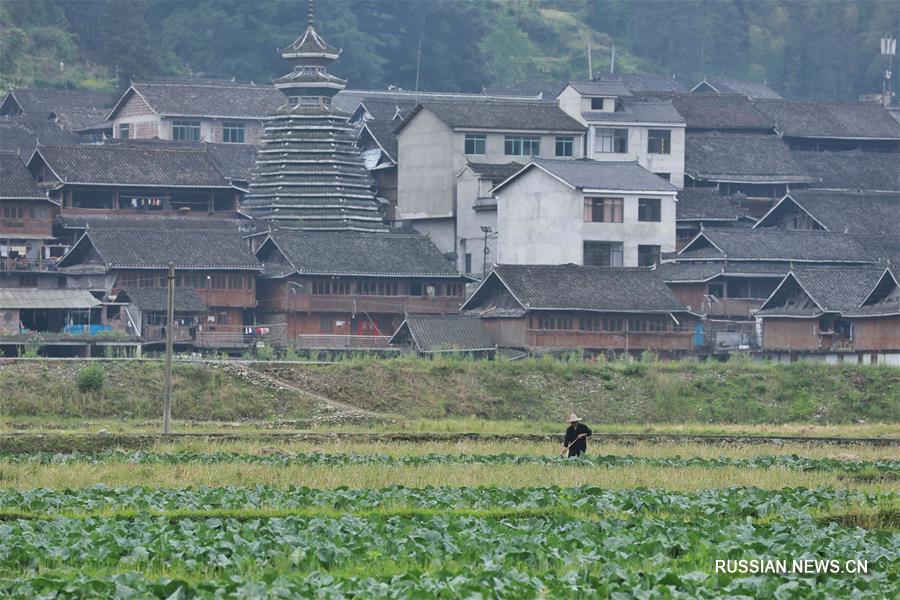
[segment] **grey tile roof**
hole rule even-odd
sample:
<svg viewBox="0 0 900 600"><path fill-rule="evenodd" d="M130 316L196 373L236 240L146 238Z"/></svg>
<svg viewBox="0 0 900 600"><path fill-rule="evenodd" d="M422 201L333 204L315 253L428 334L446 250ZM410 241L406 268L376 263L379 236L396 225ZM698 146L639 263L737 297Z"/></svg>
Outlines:
<svg viewBox="0 0 900 600"><path fill-rule="evenodd" d="M601 111L589 111L582 113L583 118L590 123L655 123L677 125L685 124L685 120L670 100L633 100L627 98L617 102L616 110L611 112Z"/></svg>
<svg viewBox="0 0 900 600"><path fill-rule="evenodd" d="M718 130L722 131L735 130L756 130L769 133L774 132L774 122L772 118L757 109L751 101L744 96L728 94L683 93L671 96L671 100L677 111L682 115L688 130Z"/></svg>
<svg viewBox="0 0 900 600"><path fill-rule="evenodd" d="M260 271L263 267L251 251L248 245L235 230L157 229L134 227L130 228L88 230L58 263L60 268L74 267L82 264L90 249L93 248L107 269L166 269L172 261L178 270L243 270Z"/></svg>
<svg viewBox="0 0 900 600"><path fill-rule="evenodd" d="M880 194L849 192L833 192L810 189L794 190L754 225L759 228L778 226L778 217L792 205L799 206L828 231L833 231L858 234L891 235L900 231L900 193L888 194Z"/></svg>
<svg viewBox="0 0 900 600"><path fill-rule="evenodd" d="M695 262L691 261L681 262L664 262L658 265L655 270L666 283L689 283L704 282L721 275L756 277L781 277L789 271L791 265L781 262L744 262L730 263L726 261L714 262Z"/></svg>
<svg viewBox="0 0 900 600"><path fill-rule="evenodd" d="M501 182L514 174L523 168L524 164L513 161L506 163L483 163L468 161L467 166L474 172L485 179L489 179L496 184Z"/></svg>
<svg viewBox="0 0 900 600"><path fill-rule="evenodd" d="M101 304L88 290L62 289L32 289L0 288L0 309L85 309L97 307Z"/></svg>
<svg viewBox="0 0 900 600"><path fill-rule="evenodd" d="M397 136L394 130L398 122L389 120L370 120L365 123L364 126L372 137L392 161L396 162L398 154L398 145Z"/></svg>
<svg viewBox="0 0 900 600"><path fill-rule="evenodd" d="M374 96L364 96L360 98L360 103L374 120L379 121L392 121L399 112L401 118L408 114L417 104L416 100L412 99L385 98Z"/></svg>
<svg viewBox="0 0 900 600"><path fill-rule="evenodd" d="M878 259L848 234L822 231L797 231L778 229L713 228L704 230L677 254L678 261L702 259L706 260L763 261L837 263L867 263Z"/></svg>
<svg viewBox="0 0 900 600"><path fill-rule="evenodd" d="M570 265L496 265L490 275L498 278L526 310L577 310L605 312L659 313L678 312L686 310L659 276L653 270L637 268L590 267ZM462 309L476 309L480 294L476 291L464 305ZM480 287L485 288L490 276Z"/></svg>
<svg viewBox="0 0 900 600"><path fill-rule="evenodd" d="M110 107L116 100L116 96L114 92L82 90L22 88L10 91L13 98L22 109L24 114L44 118L52 114L56 115L60 122L66 130L73 131L103 120Z"/></svg>
<svg viewBox="0 0 900 600"><path fill-rule="evenodd" d="M210 156L214 165L220 174L229 179L247 181L251 179L257 155L257 146L250 144L216 143L205 143L203 144Z"/></svg>
<svg viewBox="0 0 900 600"><path fill-rule="evenodd" d="M201 217L165 216L142 213L143 214L107 215L61 214L56 217L56 223L64 229L128 229L132 228L151 229L201 229L210 230L217 229L237 231L243 227L255 224L250 219L230 219L205 216Z"/></svg>
<svg viewBox="0 0 900 600"><path fill-rule="evenodd" d="M817 181L797 164L785 143L775 135L767 135L724 133L687 133L685 144L685 173L695 179L717 181L763 183L808 183Z"/></svg>
<svg viewBox="0 0 900 600"><path fill-rule="evenodd" d="M391 338L391 343L395 343L399 337L408 332L417 350L424 353L432 353L444 351L484 351L496 349L496 343L479 317L455 314L451 315L409 314Z"/></svg>
<svg viewBox="0 0 900 600"><path fill-rule="evenodd" d="M619 162L597 161L586 159L544 159L534 158L526 167L494 188L499 190L516 180L528 169L538 167L550 173L576 189L587 189L644 192L676 192L676 187L634 162Z"/></svg>
<svg viewBox="0 0 900 600"><path fill-rule="evenodd" d="M25 165L17 154L10 152L0 152L0 198L23 199L47 199L46 192L41 191Z"/></svg>
<svg viewBox="0 0 900 600"><path fill-rule="evenodd" d="M540 90L532 92L521 92L513 90L496 90L486 89L481 93L418 91L397 89L387 90L375 90L343 89L334 96L332 103L334 107L350 114L356 109L363 98L390 100L406 103L412 101L414 106L420 102L429 101L516 101L520 100L541 101ZM562 83L553 83L551 101L555 102L555 95L563 87Z"/></svg>
<svg viewBox="0 0 900 600"><path fill-rule="evenodd" d="M597 74L594 78L595 81L610 82L615 81L619 82L627 88L631 93L654 92L688 92L687 88L675 79L666 75L644 74Z"/></svg>
<svg viewBox="0 0 900 600"><path fill-rule="evenodd" d="M18 152L24 161L30 157L38 143L45 144L75 144L80 141L77 135L63 130L58 123L44 117L22 116L0 116L0 151Z"/></svg>
<svg viewBox="0 0 900 600"><path fill-rule="evenodd" d="M677 192L676 221L734 221L739 219L740 212L733 202L727 197L721 195L715 189L701 188L685 188Z"/></svg>
<svg viewBox="0 0 900 600"><path fill-rule="evenodd" d="M791 151L791 153L797 163L809 174L819 180L814 187L830 189L900 191L900 156L894 153L855 151L841 152Z"/></svg>
<svg viewBox="0 0 900 600"><path fill-rule="evenodd" d="M274 113L276 109L286 103L286 97L271 85L253 85L221 81L216 82L205 80L201 82L182 81L160 82L134 82L129 90L123 95L123 99L134 92L138 93L157 114L164 116L213 117L263 119ZM110 114L111 117L123 103L122 98Z"/></svg>
<svg viewBox="0 0 900 600"><path fill-rule="evenodd" d="M168 290L164 288L138 287L120 291L116 297L116 301L133 303L143 311L154 312L163 312L167 310L168 298ZM174 293L174 312L179 313L203 313L207 311L207 307L202 301L194 289L190 288L175 288Z"/></svg>
<svg viewBox="0 0 900 600"><path fill-rule="evenodd" d="M696 85L694 89L701 85L705 82L716 90L719 94L739 94L753 98L760 98L779 99L782 97L764 83L750 81L716 77L705 77L701 82Z"/></svg>
<svg viewBox="0 0 900 600"><path fill-rule="evenodd" d="M580 80L569 81L570 86L581 95L590 96L621 97L630 96L631 92L621 81L599 80L590 80L588 81Z"/></svg>
<svg viewBox="0 0 900 600"><path fill-rule="evenodd" d="M181 144L170 147L159 144L114 144L97 145L39 146L36 152L63 183L126 186L222 188L231 187L228 179L219 172L209 153L201 145L190 149Z"/></svg>
<svg viewBox="0 0 900 600"><path fill-rule="evenodd" d="M378 276L382 277L422 277L461 278L454 266L438 249L428 237L419 235L384 233L291 231L279 230L270 234L270 240L263 244L257 254L263 258L272 242L298 274Z"/></svg>
<svg viewBox="0 0 900 600"><path fill-rule="evenodd" d="M900 265L900 234L886 235L875 235L867 233L868 234L849 234L848 236L859 246L865 251L872 260L884 264L888 264L895 269Z"/></svg>
<svg viewBox="0 0 900 600"><path fill-rule="evenodd" d="M397 127L398 134L422 110L429 110L450 127L456 129L476 129L526 131L547 131L584 132L583 126L553 103L530 101L510 101L460 100L439 102L433 101L422 101Z"/></svg>
<svg viewBox="0 0 900 600"><path fill-rule="evenodd" d="M830 138L886 139L900 140L900 122L896 121L881 104L873 102L838 102L771 100L754 100L755 106L774 120L777 130L783 135L789 137Z"/></svg>
<svg viewBox="0 0 900 600"><path fill-rule="evenodd" d="M822 313L851 311L861 305L879 281L884 272L883 268L820 268L796 268L791 270L781 285L763 305L758 313L762 316L815 316ZM795 281L806 294L820 309L809 309L785 307L785 299L790 293Z"/></svg>

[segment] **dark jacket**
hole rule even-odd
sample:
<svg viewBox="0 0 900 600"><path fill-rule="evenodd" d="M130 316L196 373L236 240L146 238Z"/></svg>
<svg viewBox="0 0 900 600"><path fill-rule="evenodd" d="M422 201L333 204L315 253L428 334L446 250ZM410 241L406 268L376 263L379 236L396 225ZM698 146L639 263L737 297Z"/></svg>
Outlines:
<svg viewBox="0 0 900 600"><path fill-rule="evenodd" d="M587 446L587 438L592 435L591 429L581 422L577 422L574 427L571 426L566 429L564 441L564 446L569 447L568 452L568 456L578 456L586 452ZM577 436L583 433L587 435L573 443Z"/></svg>

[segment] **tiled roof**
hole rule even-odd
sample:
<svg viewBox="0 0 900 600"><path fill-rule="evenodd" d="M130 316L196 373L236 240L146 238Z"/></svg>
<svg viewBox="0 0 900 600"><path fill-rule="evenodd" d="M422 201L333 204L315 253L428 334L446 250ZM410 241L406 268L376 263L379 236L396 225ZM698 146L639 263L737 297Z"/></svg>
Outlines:
<svg viewBox="0 0 900 600"><path fill-rule="evenodd" d="M594 81L609 82L618 81L632 93L653 92L687 92L686 87L672 77L666 75L644 74L599 74L594 77Z"/></svg>
<svg viewBox="0 0 900 600"><path fill-rule="evenodd" d="M457 101L422 101L397 127L398 134L422 110L429 110L450 127L456 129L478 129L499 130L584 132L584 127L555 104L531 101L511 101L459 100Z"/></svg>
<svg viewBox="0 0 900 600"><path fill-rule="evenodd" d="M29 171L17 154L10 152L0 152L0 198L27 199L47 199L47 194L39 189Z"/></svg>
<svg viewBox="0 0 900 600"><path fill-rule="evenodd" d="M694 89L702 85L704 82L715 89L720 94L739 94L753 98L760 98L779 99L782 97L765 84L751 81L714 77L705 77Z"/></svg>
<svg viewBox="0 0 900 600"><path fill-rule="evenodd" d="M392 121L399 111L401 118L408 114L417 104L416 100L412 99L407 99L385 98L374 96L364 96L360 99L360 103L374 120L381 121Z"/></svg>
<svg viewBox="0 0 900 600"><path fill-rule="evenodd" d="M6 289L0 288L0 309L85 309L97 307L102 303L87 290L65 289Z"/></svg>
<svg viewBox="0 0 900 600"><path fill-rule="evenodd" d="M162 312L167 310L168 302L168 292L167 288L147 287L123 289L116 297L116 301L133 303L143 311L154 312ZM193 288L175 288L174 293L174 312L179 313L201 313L206 312L207 308Z"/></svg>
<svg viewBox="0 0 900 600"><path fill-rule="evenodd" d="M880 194L849 192L832 192L810 189L803 189L792 191L756 223L755 227L761 228L778 226L779 216L791 205L799 206L828 231L832 231L859 234L888 235L895 234L900 230L900 193L888 194Z"/></svg>
<svg viewBox="0 0 900 600"><path fill-rule="evenodd" d="M206 80L202 82L182 82L146 83L134 82L110 114L112 118L126 97L135 92L158 114L164 116L211 117L262 119L272 114L279 107L286 103L285 96L271 85L254 85L235 83L226 81L214 82Z"/></svg>
<svg viewBox="0 0 900 600"><path fill-rule="evenodd" d="M501 182L521 170L524 165L518 162L498 163L482 163L469 161L467 165L471 170L483 178L491 180L496 184Z"/></svg>
<svg viewBox="0 0 900 600"><path fill-rule="evenodd" d="M575 80L568 82L570 86L581 95L590 96L621 97L632 95L629 89L620 81L602 81L594 80L586 81Z"/></svg>
<svg viewBox="0 0 900 600"><path fill-rule="evenodd" d="M367 120L364 126L372 137L392 161L396 162L398 154L397 147L398 147L397 136L394 132L397 122L389 120L376 120Z"/></svg>
<svg viewBox="0 0 900 600"><path fill-rule="evenodd" d="M421 102L432 101L517 101L548 102L539 98L540 90L533 93L524 93L506 90L500 91L487 89L481 93L418 91L397 89L387 90L369 90L343 89L334 96L332 104L336 108L345 112L352 113L359 105L363 98L372 99L391 100L405 103L411 101L414 106ZM550 100L555 103L555 94L563 87L561 83L554 83Z"/></svg>
<svg viewBox="0 0 900 600"><path fill-rule="evenodd" d="M257 154L257 146L250 144L216 143L203 143L219 173L229 179L244 181L249 181L252 176Z"/></svg>
<svg viewBox="0 0 900 600"><path fill-rule="evenodd" d="M821 262L828 263L865 263L878 260L849 235L841 233L818 231L796 231L780 229L721 228L704 230L677 254L678 261L694 259L709 260L713 259L743 261Z"/></svg>
<svg viewBox="0 0 900 600"><path fill-rule="evenodd" d="M774 121L755 107L753 103L744 96L729 94L716 94L687 93L672 95L671 100L676 109L682 116L689 130L757 130L767 132L774 132Z"/></svg>
<svg viewBox="0 0 900 600"><path fill-rule="evenodd" d="M896 121L881 104L873 102L838 102L771 100L754 100L755 106L774 120L777 130L783 135L789 137L876 139L885 139L900 140L900 122Z"/></svg>
<svg viewBox="0 0 900 600"><path fill-rule="evenodd" d="M180 145L169 147L159 144L86 144L63 146L39 146L36 152L64 184L122 185L135 186L221 188L231 187L227 178L219 172L210 154L201 146L190 148Z"/></svg>
<svg viewBox="0 0 900 600"><path fill-rule="evenodd" d="M884 264L888 264L895 269L900 265L900 234L886 235L875 235L867 233L865 234L850 234L848 235L856 244L862 248L872 260Z"/></svg>
<svg viewBox="0 0 900 600"><path fill-rule="evenodd" d="M827 312L840 312L855 309L861 304L879 281L884 272L884 268L796 268L791 270L779 287L763 305L758 314L765 316L814 316ZM785 306L785 301L791 292L792 281L797 283L808 296L819 308L805 308Z"/></svg>
<svg viewBox="0 0 900 600"><path fill-rule="evenodd" d="M235 219L217 218L206 216L189 218L182 216L165 216L142 213L138 214L110 215L61 214L56 217L56 222L64 229L122 229L137 228L146 229L150 228L159 229L210 229L237 230L243 226L248 226L255 223L248 219Z"/></svg>
<svg viewBox="0 0 900 600"><path fill-rule="evenodd" d="M291 231L279 230L270 234L270 240L263 245L258 252L259 257L265 256L264 249L272 242L298 274L378 276L383 277L462 277L451 262L444 257L428 236L384 233Z"/></svg>
<svg viewBox="0 0 900 600"><path fill-rule="evenodd" d="M763 183L796 183L815 182L793 158L786 144L779 137L772 135L741 134L731 133L709 133L703 134L687 133L685 144L685 173L695 179L717 181Z"/></svg>
<svg viewBox="0 0 900 600"><path fill-rule="evenodd" d="M235 230L154 229L133 227L128 229L108 229L88 230L69 252L58 263L60 268L81 265L89 247L93 247L103 264L109 269L166 269L171 261L177 269L204 270L261 270L262 266L251 251L248 245Z"/></svg>
<svg viewBox="0 0 900 600"><path fill-rule="evenodd" d="M589 267L570 265L496 265L481 287L466 302L462 309L476 309L480 290L493 277L497 277L526 310L579 310L605 312L659 313L678 312L686 310L659 276L653 270L637 268Z"/></svg>
<svg viewBox="0 0 900 600"><path fill-rule="evenodd" d="M744 262L730 263L726 261L718 262L699 262L688 261L684 262L663 262L654 269L666 283L688 283L705 282L717 276L722 275L753 277L781 277L788 272L790 265L782 262Z"/></svg>
<svg viewBox="0 0 900 600"><path fill-rule="evenodd" d="M828 189L900 191L900 158L896 153L868 152L856 150L841 152L794 151L790 152L797 163L809 174L819 180L815 187Z"/></svg>
<svg viewBox="0 0 900 600"><path fill-rule="evenodd" d="M115 92L84 90L45 89L29 88L12 90L11 95L26 115L46 118L52 114L56 115L62 125L69 131L73 131L94 123L102 121L109 108L116 101Z"/></svg>
<svg viewBox="0 0 900 600"><path fill-rule="evenodd" d="M396 343L396 339L399 335L408 331L417 350L424 353L447 351L483 351L496 349L496 343L479 317L455 314L451 315L409 314L391 338L391 343Z"/></svg>
<svg viewBox="0 0 900 600"><path fill-rule="evenodd" d="M616 110L611 112L603 111L590 111L582 113L583 118L590 123L649 123L684 124L685 120L670 100L634 100L626 98L617 103Z"/></svg>
<svg viewBox="0 0 900 600"><path fill-rule="evenodd" d="M79 142L79 137L75 134L64 131L56 122L45 117L23 116L0 116L0 151L18 152L24 161L30 157L38 143L45 144L75 144Z"/></svg>
<svg viewBox="0 0 900 600"><path fill-rule="evenodd" d="M678 202L676 206L676 221L736 221L740 216L738 209L729 198L721 195L715 189L703 188L685 188L678 191L677 198Z"/></svg>
<svg viewBox="0 0 900 600"><path fill-rule="evenodd" d="M588 159L552 159L534 158L521 170L497 186L494 190L499 190L518 178L530 168L537 167L550 173L574 188L580 189L609 190L643 192L675 192L676 188L668 182L634 162L622 162L596 161Z"/></svg>

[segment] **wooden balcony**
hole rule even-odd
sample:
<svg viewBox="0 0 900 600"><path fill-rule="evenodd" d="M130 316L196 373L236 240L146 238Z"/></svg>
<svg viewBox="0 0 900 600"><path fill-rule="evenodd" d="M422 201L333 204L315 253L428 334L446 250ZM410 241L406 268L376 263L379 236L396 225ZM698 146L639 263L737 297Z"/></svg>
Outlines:
<svg viewBox="0 0 900 600"><path fill-rule="evenodd" d="M47 219L4 219L0 220L0 237L7 238L15 238L18 236L26 236L33 237L37 236L51 238L52 236L52 225L51 221L48 217Z"/></svg>
<svg viewBox="0 0 900 600"><path fill-rule="evenodd" d="M45 272L56 271L57 260L41 260L15 259L8 258L4 259L0 259L0 272Z"/></svg>
<svg viewBox="0 0 900 600"><path fill-rule="evenodd" d="M193 343L196 337L197 326L176 326L173 330L173 342L177 344L189 343ZM146 325L142 331L142 340L146 343L164 343L166 339L164 326L160 325L154 326Z"/></svg>
<svg viewBox="0 0 900 600"><path fill-rule="evenodd" d="M716 301L708 304L707 316L716 317L750 318L755 310L759 309L765 299L735 299L721 298Z"/></svg>
<svg viewBox="0 0 900 600"><path fill-rule="evenodd" d="M691 332L637 332L633 333L621 332L602 332L529 329L526 332L526 342L529 347L552 348L595 349L635 350L647 349L658 350L691 350L693 345Z"/></svg>
<svg viewBox="0 0 900 600"><path fill-rule="evenodd" d="M290 312L325 313L383 313L402 314L407 312L416 313L454 313L458 311L464 299L459 297L447 296L436 297L402 296L361 296L357 295L333 296L302 295L289 297L286 309Z"/></svg>

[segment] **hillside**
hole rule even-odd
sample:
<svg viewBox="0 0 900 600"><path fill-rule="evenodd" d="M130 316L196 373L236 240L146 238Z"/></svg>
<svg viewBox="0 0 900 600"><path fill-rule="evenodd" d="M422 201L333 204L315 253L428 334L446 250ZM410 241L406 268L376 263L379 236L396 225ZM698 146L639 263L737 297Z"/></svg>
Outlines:
<svg viewBox="0 0 900 600"><path fill-rule="evenodd" d="M206 421L306 420L317 412L315 394L341 405L349 405L396 419L475 418L493 420L558 421L573 410L597 423L783 423L846 424L858 421L900 423L900 370L891 367L831 366L802 363L781 366L761 363L630 363L590 364L540 360L481 362L458 360L380 360L356 359L330 365L256 364L251 369L270 378L254 385L236 368L202 364L176 364L173 412L176 419ZM0 411L5 419L111 418L122 419L158 419L162 393L161 367L158 363L121 361L101 363L106 375L101 391L81 393L75 383L83 362L11 362L0 365L0 386L5 391ZM287 385L269 385L273 380Z"/></svg>
<svg viewBox="0 0 900 600"><path fill-rule="evenodd" d="M896 29L899 5L888 2L763 2L688 0L673 2L602 0L492 0L484 2L441 0L411 3L403 0L333 0L316 7L316 27L344 53L334 70L356 88L416 87L427 90L468 91L586 77L588 39L592 43L595 71L608 72L612 46L616 48L616 72L645 72L673 75L689 86L707 74L764 81L785 96L855 100L858 94L880 90L881 63L878 41L883 32ZM94 0L90 2L0 0L0 93L13 87L44 86L114 89L132 79L190 74L266 82L286 69L274 48L289 43L305 26L305 4L287 0L243 1ZM116 27L96 27L113 21Z"/></svg>

